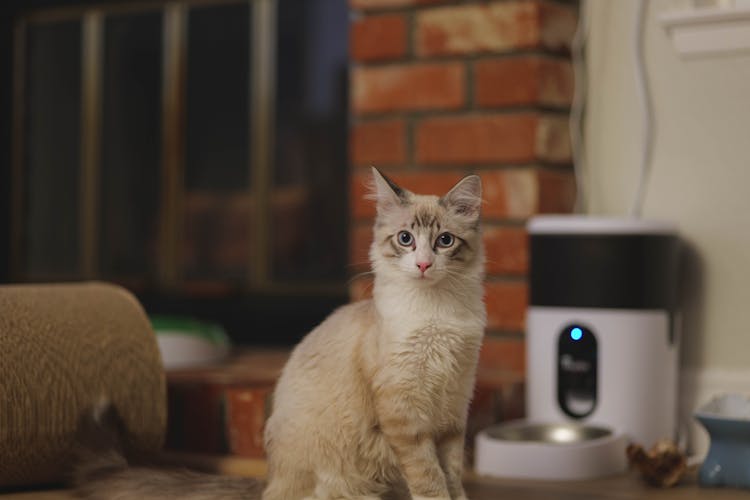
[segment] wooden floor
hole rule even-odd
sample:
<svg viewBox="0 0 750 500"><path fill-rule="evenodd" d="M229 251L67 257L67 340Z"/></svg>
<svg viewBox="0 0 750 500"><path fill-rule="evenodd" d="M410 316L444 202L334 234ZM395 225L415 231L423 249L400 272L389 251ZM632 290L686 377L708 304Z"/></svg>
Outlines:
<svg viewBox="0 0 750 500"><path fill-rule="evenodd" d="M634 473L607 478L587 481L555 482L478 478L469 475L464 483L468 498L475 500L500 500L504 499L523 500L604 500L612 499L681 500L706 499L717 500L750 500L750 490L712 489L700 488L696 483L694 476L689 477L679 486L667 489L656 489L646 485Z"/></svg>
<svg viewBox="0 0 750 500"><path fill-rule="evenodd" d="M724 489L706 489L698 487L696 477L696 469L692 468L681 484L676 487L667 489L658 489L647 486L635 472L600 479L583 481L547 481L496 479L476 476L471 470L466 473L464 484L468 498L474 500L626 500L634 499L653 500L750 500L750 490ZM166 454L162 457L168 463L206 472L251 477L264 478L267 472L267 465L265 460L236 457L201 455L191 455L182 453ZM0 500L72 500L76 498L67 490L48 490L46 491L29 491L4 494L0 491Z"/></svg>
<svg viewBox="0 0 750 500"><path fill-rule="evenodd" d="M553 482L510 480L496 480L485 478L479 478L469 474L465 482L468 497L472 500L604 500L612 499L679 500L705 499L718 500L750 500L750 490L712 489L702 489L695 484L694 479L690 479L684 484L674 488L664 490L654 489L646 486L633 474L583 482ZM76 498L67 491L53 490L51 491L15 493L0 496L1 500L72 500Z"/></svg>

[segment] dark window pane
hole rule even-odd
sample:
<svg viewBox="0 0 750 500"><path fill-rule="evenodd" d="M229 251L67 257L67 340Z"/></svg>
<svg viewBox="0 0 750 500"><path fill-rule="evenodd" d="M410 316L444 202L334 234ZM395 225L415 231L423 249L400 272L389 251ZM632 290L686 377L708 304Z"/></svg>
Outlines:
<svg viewBox="0 0 750 500"><path fill-rule="evenodd" d="M99 200L101 208L100 229L100 269L104 277L129 281L133 279L142 280L154 269L158 220L161 144L161 30L162 16L157 13L140 15L116 16L107 19L105 25L103 89L101 191Z"/></svg>
<svg viewBox="0 0 750 500"><path fill-rule="evenodd" d="M79 22L31 25L28 32L26 103L27 111L25 152L26 156L26 261L28 277L32 279L61 279L74 277L79 270L79 185L81 106L81 32Z"/></svg>
<svg viewBox="0 0 750 500"><path fill-rule="evenodd" d="M277 38L276 112L274 189L272 193L272 234L273 276L280 281L329 281L342 279L346 270L347 158L346 150L347 116L348 6L344 0L280 0L278 7Z"/></svg>
<svg viewBox="0 0 750 500"><path fill-rule="evenodd" d="M185 244L182 250L185 261L185 277L195 285L194 281L224 282L224 286L231 285L241 286L247 279L248 267L251 257L250 227L251 199L247 192L223 193L212 191L192 191L185 194Z"/></svg>
<svg viewBox="0 0 750 500"><path fill-rule="evenodd" d="M250 177L250 131L249 122L251 13L247 3L237 5L193 8L189 14L187 76L187 99L185 225L185 277L191 281L222 281L226 284L240 284L247 280L251 248L250 240L252 201L249 195Z"/></svg>
<svg viewBox="0 0 750 500"><path fill-rule="evenodd" d="M247 188L249 176L249 146L250 18L249 6L245 4L193 9L189 12L187 78L186 184L188 189L237 190Z"/></svg>

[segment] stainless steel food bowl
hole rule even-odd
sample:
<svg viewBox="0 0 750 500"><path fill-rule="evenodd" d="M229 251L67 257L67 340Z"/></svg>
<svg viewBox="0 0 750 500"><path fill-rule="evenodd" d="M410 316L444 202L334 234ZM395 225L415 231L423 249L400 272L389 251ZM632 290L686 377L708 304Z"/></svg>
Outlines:
<svg viewBox="0 0 750 500"><path fill-rule="evenodd" d="M511 441L523 441L560 444L583 442L612 435L610 430L602 427L578 425L565 423L545 424L525 423L492 427L486 430L489 437L493 439Z"/></svg>
<svg viewBox="0 0 750 500"><path fill-rule="evenodd" d="M488 428L477 434L475 450L475 467L478 474L498 477L565 480L593 478L623 472L626 468L626 437L605 427L570 423L548 423L517 421Z"/></svg>

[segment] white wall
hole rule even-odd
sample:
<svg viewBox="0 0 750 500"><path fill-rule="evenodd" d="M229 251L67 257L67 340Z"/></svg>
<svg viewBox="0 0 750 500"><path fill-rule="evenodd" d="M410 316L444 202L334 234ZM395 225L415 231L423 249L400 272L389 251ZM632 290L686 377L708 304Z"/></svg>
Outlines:
<svg viewBox="0 0 750 500"><path fill-rule="evenodd" d="M683 355L683 403L687 412L719 391L750 391L750 52L686 59L678 55L658 18L661 12L689 7L691 2L680 0L653 0L649 2L645 36L646 60L655 110L655 138L652 171L647 187L643 216L676 221L690 249L688 279L683 291L688 297ZM633 200L640 160L642 116L636 86L632 37L637 1L589 0L586 8L590 25L587 53L589 68L589 90L585 131L588 168L584 176L588 200L587 213L627 215Z"/></svg>

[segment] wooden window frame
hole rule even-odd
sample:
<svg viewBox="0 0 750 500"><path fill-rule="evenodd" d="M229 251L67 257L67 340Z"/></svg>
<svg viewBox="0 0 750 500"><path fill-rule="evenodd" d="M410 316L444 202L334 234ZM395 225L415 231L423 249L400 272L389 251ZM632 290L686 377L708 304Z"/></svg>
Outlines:
<svg viewBox="0 0 750 500"><path fill-rule="evenodd" d="M276 282L271 274L270 206L273 177L273 163L277 0L171 0L118 4L105 4L41 9L20 17L14 24L12 155L12 178L14 187L24 185L26 38L29 25L76 20L81 22L82 100L80 191L81 205L78 216L80 228L79 276L84 279L96 279L98 274L98 188L100 172L103 56L102 49L106 17L151 12L162 12L162 68L161 195L158 224L159 235L156 279L160 290L168 292L178 292L182 283L180 251L183 234L186 115L187 22L189 9L196 7L248 4L251 12L250 43L249 143L253 145L248 166L251 180L248 194L255 200L255 209L248 221L252 231L253 255L248 255L246 286L248 292L275 293L322 293L342 294L345 285L332 283L286 284ZM15 188L11 202L11 280L24 281L24 190Z"/></svg>

